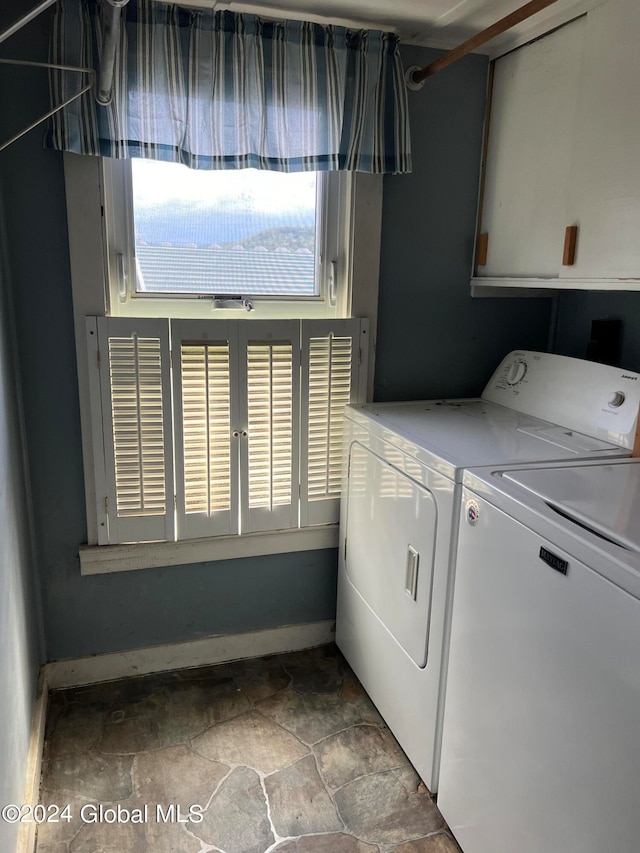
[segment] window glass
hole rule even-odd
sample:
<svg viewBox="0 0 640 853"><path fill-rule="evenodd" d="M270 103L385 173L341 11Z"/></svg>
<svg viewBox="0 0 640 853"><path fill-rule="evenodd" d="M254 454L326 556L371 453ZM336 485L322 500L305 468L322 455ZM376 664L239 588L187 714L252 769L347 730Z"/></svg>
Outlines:
<svg viewBox="0 0 640 853"><path fill-rule="evenodd" d="M136 292L141 293L160 293L298 297L319 296L317 268L317 174L264 172L251 169L231 171L195 171L179 164L133 159L132 164L132 181L136 266Z"/></svg>

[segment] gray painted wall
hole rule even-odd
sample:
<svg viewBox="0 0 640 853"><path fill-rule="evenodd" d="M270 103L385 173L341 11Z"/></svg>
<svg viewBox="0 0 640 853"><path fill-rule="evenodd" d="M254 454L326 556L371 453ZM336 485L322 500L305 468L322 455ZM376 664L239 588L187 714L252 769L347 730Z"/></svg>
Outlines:
<svg viewBox="0 0 640 853"><path fill-rule="evenodd" d="M620 362L622 367L640 373L640 293L594 293L576 292L563 294L559 298L556 343L556 351L562 354L582 358L586 358L586 348L590 338L592 320L605 319L621 319L623 324L621 358Z"/></svg>
<svg viewBox="0 0 640 853"><path fill-rule="evenodd" d="M57 659L194 639L215 634L249 631L334 618L337 551L328 550L81 578L77 547L86 540L82 462L62 155L42 148L42 131L35 130L0 156L0 174L4 181L7 210L12 211L7 226L12 263L16 317L24 385L24 401L37 539L39 545L47 659ZM45 73L21 70L13 74L6 89L12 102L3 104L3 113L15 128L43 112L49 95ZM2 46L5 53L35 59L47 57L47 12ZM12 4L11 19L32 6L32 0ZM9 135L9 127L1 128L2 138Z"/></svg>
<svg viewBox="0 0 640 853"><path fill-rule="evenodd" d="M332 618L335 612L336 552L331 550L81 578L77 546L86 539L82 469L62 160L59 153L41 150L41 132L35 131L8 151L0 163L5 179L17 320L24 381L24 398L42 581L47 657L56 659ZM467 294L473 235L485 92L486 60L472 56L428 83L423 91L411 97L415 172L409 176L389 176L385 181L384 226L377 392L378 398L477 394L499 358L512 346L541 346L545 342L548 307L542 301L488 300L472 302ZM8 112L16 123L36 113L46 104L47 88L43 79L21 77ZM10 43L11 49L34 58L46 56L46 14ZM424 64L435 52L407 50L406 63ZM20 0L25 9L32 0Z"/></svg>
<svg viewBox="0 0 640 853"><path fill-rule="evenodd" d="M427 80L421 91L409 94L414 169L410 175L385 177L378 338L376 361L375 396L378 400L407 399L478 395L501 358L513 348L546 349L549 314L549 299L471 298L469 293L484 117L487 61L483 56L469 56ZM407 47L403 51L404 67L425 65L440 55L439 51Z"/></svg>
<svg viewBox="0 0 640 853"><path fill-rule="evenodd" d="M2 237L0 221L0 685L0 804L21 803L24 797L27 761L38 672L42 657L40 606L33 571L34 557L30 545L30 531L19 399L12 334L12 313L7 282L6 246ZM19 826L0 821L0 850L11 851L15 849Z"/></svg>
<svg viewBox="0 0 640 853"><path fill-rule="evenodd" d="M47 659L56 659L189 640L220 633L240 632L333 618L335 611L335 584L337 557L333 550L81 578L77 547L86 540L83 479L62 159L59 153L42 150L40 134L34 133L11 149L1 163L12 213L8 228L15 287L16 316L24 381L24 400L36 527L39 546Z"/></svg>

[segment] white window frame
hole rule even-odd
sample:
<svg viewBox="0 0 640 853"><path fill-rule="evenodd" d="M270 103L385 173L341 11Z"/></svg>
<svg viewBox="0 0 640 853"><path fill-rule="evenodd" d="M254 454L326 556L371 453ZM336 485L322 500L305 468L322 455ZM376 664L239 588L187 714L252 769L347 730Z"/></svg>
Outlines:
<svg viewBox="0 0 640 853"><path fill-rule="evenodd" d="M71 274L77 359L87 519L87 544L80 549L82 574L92 574L221 559L336 547L337 541L337 525L307 528L176 542L99 547L99 514L101 510L103 490L96 487L94 452L91 429L100 413L92 410L90 390L90 343L86 329L86 317L108 314L106 291L108 259L104 236L104 206L102 166L100 158L64 153L64 159ZM339 317L369 317L366 399L372 400L375 362L379 267L382 217L382 176L357 173L343 173L340 178L351 185L348 205L335 219L335 227L341 241L341 264L347 285L342 291ZM258 319L255 312L243 315L249 319Z"/></svg>
<svg viewBox="0 0 640 853"><path fill-rule="evenodd" d="M349 288L349 258L344 239L348 227L344 221L351 208L354 183L349 173L341 172L318 173L318 187L316 211L316 279L319 286L319 295L310 297L256 296L248 292L239 295L249 297L253 308L249 313L240 304L234 309L229 302L223 307L216 307L211 296L203 294L177 294L137 293L131 160L116 160L104 158L101 162L101 183L108 284L105 295L107 311L111 316L197 318L247 315L248 319L319 317L346 317Z"/></svg>

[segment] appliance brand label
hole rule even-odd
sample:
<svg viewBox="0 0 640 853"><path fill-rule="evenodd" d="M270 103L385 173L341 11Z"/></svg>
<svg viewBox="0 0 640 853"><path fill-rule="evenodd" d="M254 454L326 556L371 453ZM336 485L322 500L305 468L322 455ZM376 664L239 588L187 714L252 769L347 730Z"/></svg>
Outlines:
<svg viewBox="0 0 640 853"><path fill-rule="evenodd" d="M471 499L466 502L465 509L465 516L467 521L471 526L475 526L478 522L480 513L479 505L475 500Z"/></svg>
<svg viewBox="0 0 640 853"><path fill-rule="evenodd" d="M540 548L539 557L550 567L564 575L566 575L568 570L569 565L568 561L562 559L545 548L541 546Z"/></svg>

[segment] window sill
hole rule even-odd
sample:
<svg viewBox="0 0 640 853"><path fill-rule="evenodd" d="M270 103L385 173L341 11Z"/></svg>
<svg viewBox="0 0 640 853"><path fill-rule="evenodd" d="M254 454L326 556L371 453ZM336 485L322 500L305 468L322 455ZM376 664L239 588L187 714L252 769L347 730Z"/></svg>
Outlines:
<svg viewBox="0 0 640 853"><path fill-rule="evenodd" d="M264 532L234 536L215 537L174 542L162 542L99 546L81 546L79 551L81 575L92 575L178 565L183 565L302 551L336 548L338 544L338 524L332 524L309 528Z"/></svg>

